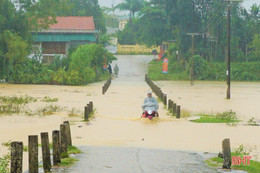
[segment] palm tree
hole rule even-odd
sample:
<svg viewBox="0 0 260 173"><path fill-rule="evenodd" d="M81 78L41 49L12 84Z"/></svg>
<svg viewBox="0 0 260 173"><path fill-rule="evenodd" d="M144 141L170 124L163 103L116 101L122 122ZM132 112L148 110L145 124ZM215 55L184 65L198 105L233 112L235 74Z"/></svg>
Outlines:
<svg viewBox="0 0 260 173"><path fill-rule="evenodd" d="M133 19L135 16L136 12L139 12L144 6L144 0L122 0L125 1L121 3L116 6L115 7L115 8L120 10L123 11L130 11L130 19Z"/></svg>

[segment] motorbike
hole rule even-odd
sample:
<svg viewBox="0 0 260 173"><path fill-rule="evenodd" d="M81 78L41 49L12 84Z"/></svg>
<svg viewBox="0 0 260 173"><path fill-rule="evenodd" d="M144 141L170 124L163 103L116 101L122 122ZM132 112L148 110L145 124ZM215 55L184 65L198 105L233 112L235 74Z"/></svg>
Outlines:
<svg viewBox="0 0 260 173"><path fill-rule="evenodd" d="M152 102L148 102L148 103L143 104L143 106L142 106L144 111L142 117L143 118L149 118L147 119L152 120L152 118L157 117L159 117L159 115L156 108L157 106L156 104Z"/></svg>
<svg viewBox="0 0 260 173"><path fill-rule="evenodd" d="M159 116L158 112L154 111L150 109L148 110L147 110L143 113L142 118L149 118L147 119L151 120L155 117L159 117Z"/></svg>

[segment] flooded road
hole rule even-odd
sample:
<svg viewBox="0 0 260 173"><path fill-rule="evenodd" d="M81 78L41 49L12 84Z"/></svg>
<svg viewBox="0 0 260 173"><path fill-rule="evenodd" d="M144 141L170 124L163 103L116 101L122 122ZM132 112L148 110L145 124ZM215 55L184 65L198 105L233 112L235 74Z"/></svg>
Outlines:
<svg viewBox="0 0 260 173"><path fill-rule="evenodd" d="M190 82L176 81L159 81L157 83L167 95L184 108L193 114L203 113L210 114L222 113L224 111L231 110L237 113L240 119L247 121L253 117L260 120L259 102L260 102L260 82L231 82L231 99L229 100L225 99L226 95L226 87L225 82L211 81L195 81L195 85L191 87Z"/></svg>
<svg viewBox="0 0 260 173"><path fill-rule="evenodd" d="M23 141L25 145L28 145L27 138L29 134L39 134L44 131L52 132L51 131L59 128L59 124L68 119L72 124L71 128L73 140L73 145L82 146L90 146L86 148L86 159L92 159L87 157L91 149L96 152L99 147L107 153L108 158L115 158L110 153L114 151L114 147L119 149L118 156L124 153L130 153L124 157L132 158L139 148L142 148L142 163L145 162L145 157L154 152L159 153L159 150L165 150L172 151L172 155L169 151L169 157L175 154L173 150L186 151L188 156L190 152L203 152L218 153L221 149L221 143L224 138L230 138L232 150L240 145L256 146L254 153L253 159L259 159L260 148L259 127L242 126L232 127L222 124L198 124L190 122L185 119L178 120L169 116L161 103L159 108L160 118L153 121L140 118L142 111L141 106L149 88L144 81L144 76L146 72L148 63L153 56L118 56L119 73L119 77L113 80L110 87L105 95L101 95L101 88L104 82L95 83L87 86L59 86L37 85L14 85L4 84L0 85L0 94L9 96L16 95L29 95L33 97L42 97L46 96L59 98L58 105L66 108L69 110L73 108L83 111L85 106L89 101L93 101L96 112L95 119L88 123L82 122L82 117L68 117L67 113L59 113L53 116L42 117L16 116L0 116L0 143L10 140L16 140ZM224 98L225 87L225 83L207 82L198 84L191 89L188 82L158 82L162 87L163 91L180 104L183 108L192 113L210 113L216 111L222 112L232 108L236 112L246 104L250 113L250 108L260 101L256 93L251 94L253 87L255 92L259 90L258 83L241 83L243 95L248 98L246 102L242 102L240 97L234 95L235 104L229 107ZM164 151L155 158L162 159L163 162L154 166L162 167L162 163L164 163ZM190 158L187 162L200 163L201 159ZM0 146L0 155L6 152L6 148ZM44 106L44 102L36 105L32 103L31 107ZM256 98L252 99L244 93L248 93ZM166 170L170 164L167 161L164 166ZM27 168L26 163L28 159L24 159L25 170ZM80 165L89 162L79 161ZM248 117L258 115L244 114ZM137 164L136 160L128 164ZM98 162L97 163L92 166L100 166ZM126 147L126 150L120 149L122 147ZM94 156L99 153L92 154L94 160ZM175 160L168 160L172 163ZM177 162L172 169L176 167Z"/></svg>
<svg viewBox="0 0 260 173"><path fill-rule="evenodd" d="M206 166L203 162L203 157L196 153L181 152L179 151L164 150L150 149L140 148L110 147L86 147L81 149L85 154L77 158L80 160L77 165L65 170L53 171L56 173L84 173L88 172L91 173L192 173L217 173L218 171L210 168Z"/></svg>

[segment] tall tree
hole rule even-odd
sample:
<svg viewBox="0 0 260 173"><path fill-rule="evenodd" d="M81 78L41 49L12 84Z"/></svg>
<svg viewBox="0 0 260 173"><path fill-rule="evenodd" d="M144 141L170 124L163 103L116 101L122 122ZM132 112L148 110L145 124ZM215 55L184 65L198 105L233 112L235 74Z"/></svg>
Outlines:
<svg viewBox="0 0 260 173"><path fill-rule="evenodd" d="M144 0L123 0L123 2L117 5L115 8L120 10L123 11L127 11L131 12L129 13L130 19L131 19L135 18L135 14L141 10L144 6Z"/></svg>
<svg viewBox="0 0 260 173"><path fill-rule="evenodd" d="M98 3L98 0L68 0L68 5L72 7L71 8L70 10L63 13L63 15L68 16L93 16L94 18L96 29L104 33L106 32L105 20L102 9Z"/></svg>

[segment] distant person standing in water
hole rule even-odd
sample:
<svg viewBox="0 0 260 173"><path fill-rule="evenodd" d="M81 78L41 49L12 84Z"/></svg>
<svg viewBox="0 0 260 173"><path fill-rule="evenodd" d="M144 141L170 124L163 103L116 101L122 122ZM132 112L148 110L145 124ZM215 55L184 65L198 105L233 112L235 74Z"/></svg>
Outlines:
<svg viewBox="0 0 260 173"><path fill-rule="evenodd" d="M108 70L111 75L112 73L112 69L110 64L108 64L107 70Z"/></svg>
<svg viewBox="0 0 260 173"><path fill-rule="evenodd" d="M119 69L119 68L117 64L116 64L114 68L114 72L117 78L118 75Z"/></svg>

